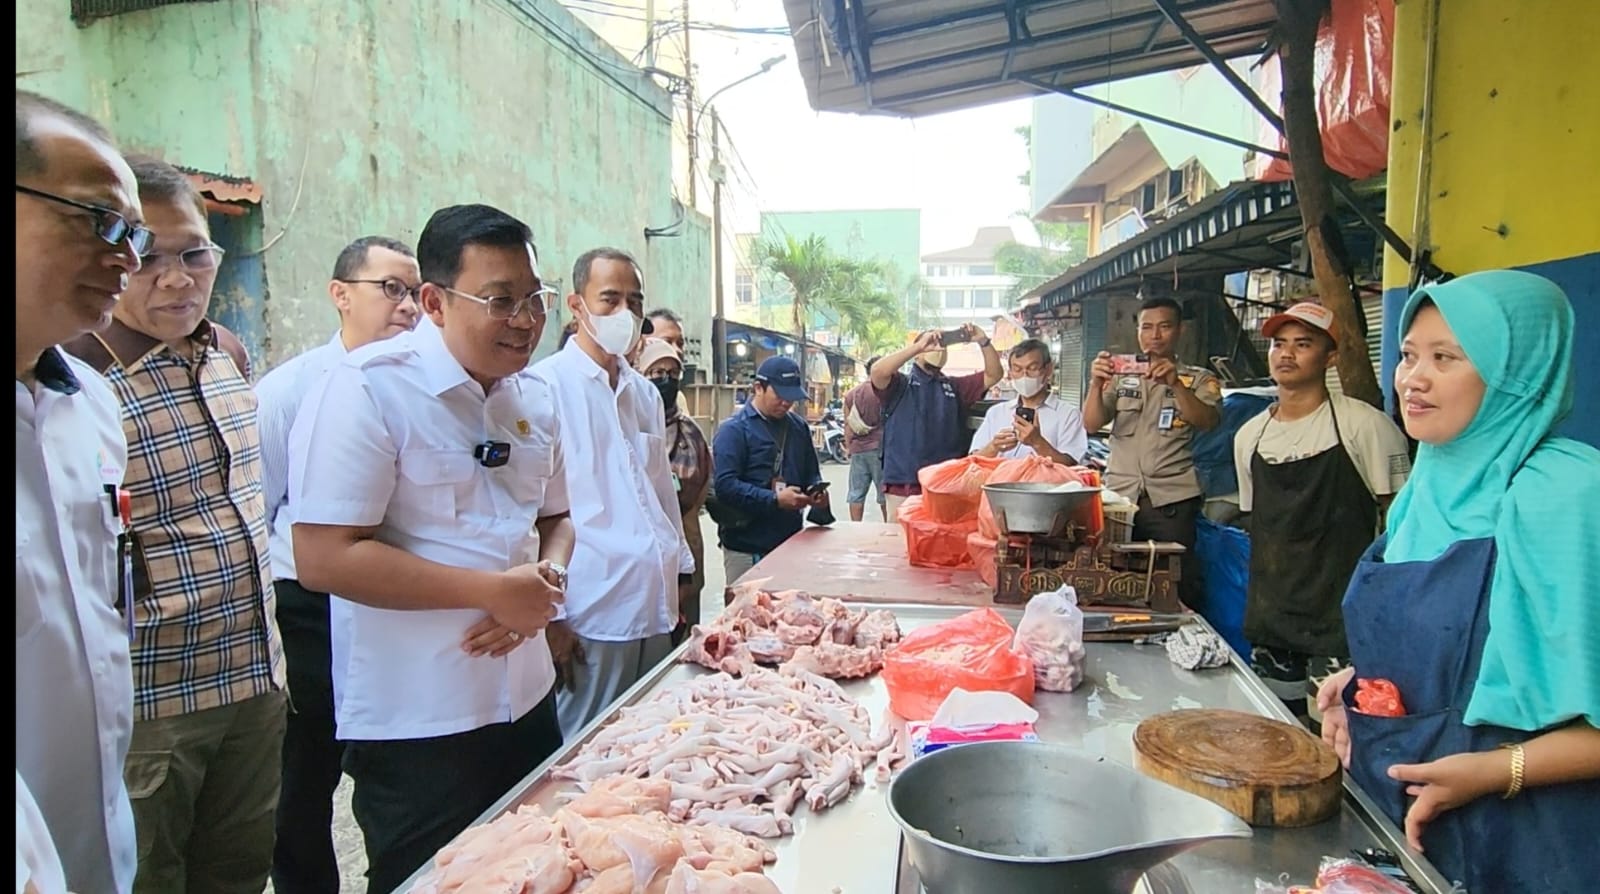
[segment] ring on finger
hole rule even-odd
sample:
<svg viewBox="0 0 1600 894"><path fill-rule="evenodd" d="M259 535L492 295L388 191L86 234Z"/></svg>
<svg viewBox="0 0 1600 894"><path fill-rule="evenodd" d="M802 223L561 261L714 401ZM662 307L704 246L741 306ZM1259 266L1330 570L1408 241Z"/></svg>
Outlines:
<svg viewBox="0 0 1600 894"><path fill-rule="evenodd" d="M512 630L509 635L513 642L518 642L522 639L522 635L518 632Z"/></svg>

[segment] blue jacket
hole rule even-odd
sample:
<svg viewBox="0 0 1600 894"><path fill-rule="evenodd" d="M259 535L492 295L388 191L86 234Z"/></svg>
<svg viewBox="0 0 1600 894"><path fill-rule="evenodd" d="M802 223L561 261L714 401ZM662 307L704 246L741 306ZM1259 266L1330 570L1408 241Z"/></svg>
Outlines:
<svg viewBox="0 0 1600 894"><path fill-rule="evenodd" d="M807 487L823 482L809 428L804 420L791 412L781 421L767 419L749 402L718 428L713 441L713 464L715 471L715 492L719 502L751 515L753 523L736 530L719 530L722 545L732 551L757 554L768 553L803 528L802 512L779 509L772 484L780 434L787 428L782 459L777 477L788 485Z"/></svg>

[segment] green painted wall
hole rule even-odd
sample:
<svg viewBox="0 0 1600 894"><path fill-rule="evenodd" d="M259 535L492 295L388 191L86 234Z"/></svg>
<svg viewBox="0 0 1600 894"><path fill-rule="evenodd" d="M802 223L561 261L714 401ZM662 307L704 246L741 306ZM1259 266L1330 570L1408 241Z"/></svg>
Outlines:
<svg viewBox="0 0 1600 894"><path fill-rule="evenodd" d="M255 180L263 189L260 231L267 294L257 333L246 333L275 363L324 340L337 323L324 292L335 255L351 238L375 231L414 241L431 211L442 205L481 201L501 207L533 226L545 276L569 284L571 260L589 247L612 245L635 253L645 268L649 301L685 311L692 339L708 340L711 281L709 224L704 216L685 211L671 198L670 97L552 0L407 0L349 3L258 0L182 3L105 19L80 30L61 0L21 0L16 19L18 86L43 92L97 115L131 148L156 152L176 164ZM552 318L539 354L553 350L564 313ZM676 224L677 237L646 239L644 230Z"/></svg>

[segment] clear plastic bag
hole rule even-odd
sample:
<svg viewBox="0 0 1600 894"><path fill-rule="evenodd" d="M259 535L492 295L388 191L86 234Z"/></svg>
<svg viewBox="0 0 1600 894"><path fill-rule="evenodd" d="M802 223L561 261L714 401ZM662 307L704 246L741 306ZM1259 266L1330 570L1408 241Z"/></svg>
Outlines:
<svg viewBox="0 0 1600 894"><path fill-rule="evenodd" d="M1037 594L1029 600L1016 632L1013 647L1033 660L1035 688L1057 692L1070 692L1082 682L1085 651L1083 640L1084 616L1077 604L1075 588L1065 586L1057 590Z"/></svg>

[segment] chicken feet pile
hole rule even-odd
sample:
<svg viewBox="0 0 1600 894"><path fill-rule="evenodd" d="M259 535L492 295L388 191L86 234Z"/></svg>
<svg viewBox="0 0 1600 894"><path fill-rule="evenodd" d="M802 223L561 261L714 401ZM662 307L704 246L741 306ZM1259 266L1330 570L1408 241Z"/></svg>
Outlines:
<svg viewBox="0 0 1600 894"><path fill-rule="evenodd" d="M662 690L644 702L623 708L619 717L598 731L570 762L554 768L554 777L573 780L588 791L616 776L645 779L668 786L667 817L696 826L713 825L764 838L776 838L792 833L791 814L801 802L816 812L844 800L875 762L896 756L894 728L885 722L876 732L866 710L832 681L792 664L775 671L754 667L741 678L722 673L706 675Z"/></svg>

